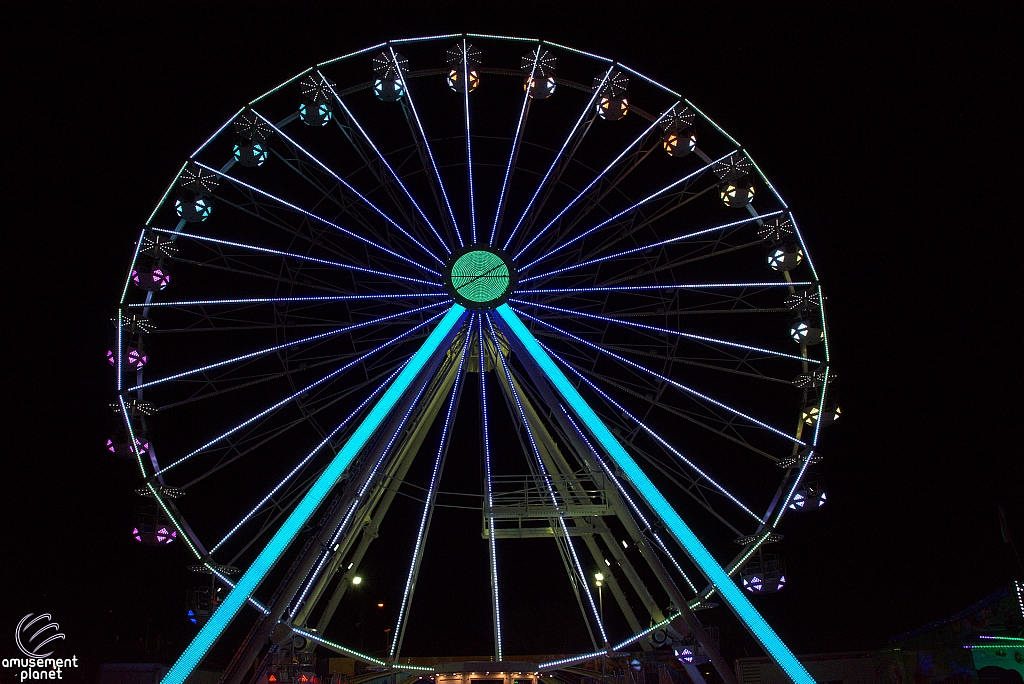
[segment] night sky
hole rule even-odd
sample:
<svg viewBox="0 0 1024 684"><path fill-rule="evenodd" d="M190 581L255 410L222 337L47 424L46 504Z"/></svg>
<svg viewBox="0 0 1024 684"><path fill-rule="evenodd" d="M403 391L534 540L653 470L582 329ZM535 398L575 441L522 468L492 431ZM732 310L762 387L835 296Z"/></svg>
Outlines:
<svg viewBox="0 0 1024 684"><path fill-rule="evenodd" d="M27 612L51 612L68 638L62 649L81 658L80 681L92 681L98 662L172 661L193 633L182 617L189 559L183 549L139 549L125 531L136 503L137 475L104 453L115 386L104 356L119 292L138 230L185 157L246 101L316 62L392 38L459 31L536 36L616 58L681 92L744 144L794 209L828 296L831 349L841 384L843 418L826 435L830 504L812 516L787 518L785 552L792 580L784 591L756 603L795 653L881 648L889 638L959 610L1022 574L1000 531L996 504L1002 504L1018 548L1024 551L1024 461L1017 436L1021 422L1021 260L1020 4L914 3L681 3L637 5L602 3L421 3L414 9L395 3L304 3L302 9L188 2L140 9L135 4L86 10L39 4L8 17L4 32L6 197L3 224L6 342L2 517L3 547L0 655L16 655L10 632ZM726 658L760 654L724 607L701 616L721 628Z"/></svg>

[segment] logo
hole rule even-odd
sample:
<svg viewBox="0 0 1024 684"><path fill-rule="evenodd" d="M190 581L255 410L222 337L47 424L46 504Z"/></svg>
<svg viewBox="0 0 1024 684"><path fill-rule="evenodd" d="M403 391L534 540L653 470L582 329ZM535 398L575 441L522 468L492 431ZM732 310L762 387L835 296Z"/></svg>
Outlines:
<svg viewBox="0 0 1024 684"><path fill-rule="evenodd" d="M29 613L20 620L15 629L15 644L25 657L3 658L0 664L5 668L14 668L20 671L18 677L19 682L41 679L63 679L63 668L78 668L77 655L69 658L51 657L55 651L47 648L52 642L65 639L65 635L61 633L59 624L53 620L51 614L45 613L37 615Z"/></svg>
<svg viewBox="0 0 1024 684"><path fill-rule="evenodd" d="M15 636L16 645L23 654L30 658L45 658L53 654L52 650L46 653L38 653L41 649L51 642L58 639L65 640L65 635L59 632L59 624L51 621L53 617L49 614L41 614L33 618L33 614L29 613L20 620L16 629Z"/></svg>

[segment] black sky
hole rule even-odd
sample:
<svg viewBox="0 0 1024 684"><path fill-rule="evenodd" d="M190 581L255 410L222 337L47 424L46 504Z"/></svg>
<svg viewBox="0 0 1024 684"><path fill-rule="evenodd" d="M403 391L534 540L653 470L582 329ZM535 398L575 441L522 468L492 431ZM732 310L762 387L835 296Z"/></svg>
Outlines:
<svg viewBox="0 0 1024 684"><path fill-rule="evenodd" d="M0 653L13 656L9 632L25 612L52 612L68 634L67 648L94 666L104 658L168 659L189 634L181 619L184 553L157 556L134 547L123 528L135 503L135 478L103 453L114 386L103 356L119 290L139 227L186 156L244 102L313 63L391 38L461 31L537 36L618 59L683 93L744 144L795 210L828 296L833 358L841 383L844 418L827 435L830 504L815 517L790 518L785 549L792 582L758 606L796 653L881 647L889 637L961 609L1021 574L1000 536L996 505L1002 503L1019 547L1024 550L1024 460L1021 449L1021 136L1020 3L878 3L501 3L267 4L193 2L89 8L38 4L5 22L5 197L3 217L5 329L3 490ZM130 645L147 627L161 638L160 650L147 655ZM738 630L723 648L730 658L752 648ZM733 622L723 609L711 621Z"/></svg>

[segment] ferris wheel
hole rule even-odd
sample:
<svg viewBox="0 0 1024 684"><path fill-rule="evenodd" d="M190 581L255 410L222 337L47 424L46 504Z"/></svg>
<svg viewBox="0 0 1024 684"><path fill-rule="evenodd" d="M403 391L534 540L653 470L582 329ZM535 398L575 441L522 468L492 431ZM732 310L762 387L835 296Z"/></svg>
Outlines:
<svg viewBox="0 0 1024 684"><path fill-rule="evenodd" d="M542 673L621 651L669 648L687 664L705 656L728 682L733 677L695 613L724 602L795 683L812 681L748 598L784 589L786 569L773 549L784 513L818 508L828 499L818 465L820 429L837 419L821 287L793 214L745 149L687 99L619 62L547 41L466 33L384 42L312 67L243 106L187 159L139 233L124 287L108 359L115 371L120 429L107 448L133 462L144 480L132 537L142 545L186 545L210 587L197 591L189 611L200 631L164 681L182 683L235 617L253 622L223 681L265 675L285 638L416 676L432 669L412 663L402 650L416 629L437 629L415 618L429 545L445 510L470 511L476 531L452 549L484 559L489 597L477 605L497 662L522 651L528 626L507 617L524 600L506 579L524 550L547 544L557 562L532 572L563 576L578 614L563 619L582 647L535 666ZM360 568L377 544L402 568L383 648L366 650L332 636L332 620L362 581ZM411 500L416 513L393 543L381 533L396 499Z"/></svg>

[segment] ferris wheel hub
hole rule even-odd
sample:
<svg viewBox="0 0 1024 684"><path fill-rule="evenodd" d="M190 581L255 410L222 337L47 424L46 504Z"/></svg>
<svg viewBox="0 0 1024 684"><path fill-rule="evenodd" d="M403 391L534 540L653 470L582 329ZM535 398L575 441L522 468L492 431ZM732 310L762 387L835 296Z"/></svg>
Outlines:
<svg viewBox="0 0 1024 684"><path fill-rule="evenodd" d="M474 310L494 309L506 302L511 294L517 282L517 276L509 257L504 251L478 245L470 245L453 253L445 270L444 284L447 291L460 305Z"/></svg>

